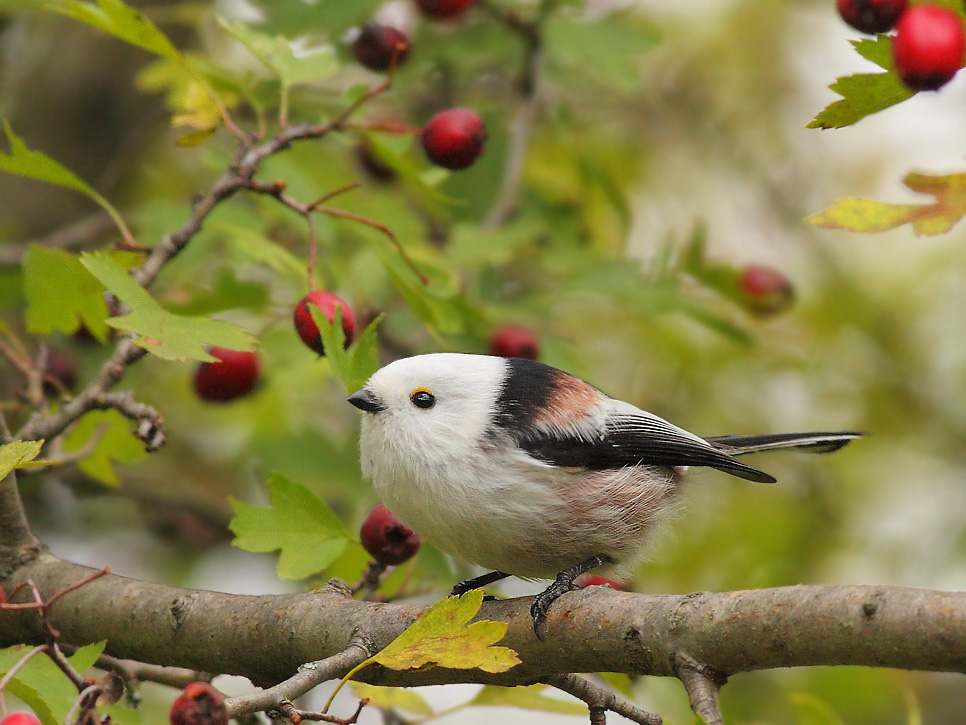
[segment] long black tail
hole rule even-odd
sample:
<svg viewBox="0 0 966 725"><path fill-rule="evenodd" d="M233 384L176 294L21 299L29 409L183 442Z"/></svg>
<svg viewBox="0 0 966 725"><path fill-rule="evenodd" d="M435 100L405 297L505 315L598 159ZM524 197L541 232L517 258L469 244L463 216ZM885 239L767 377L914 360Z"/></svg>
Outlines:
<svg viewBox="0 0 966 725"><path fill-rule="evenodd" d="M732 455L740 455L771 450L796 449L814 453L830 453L838 450L853 440L868 435L862 432L844 431L842 432L817 432L752 435L748 436L732 435L709 437L705 439L717 448L721 449Z"/></svg>

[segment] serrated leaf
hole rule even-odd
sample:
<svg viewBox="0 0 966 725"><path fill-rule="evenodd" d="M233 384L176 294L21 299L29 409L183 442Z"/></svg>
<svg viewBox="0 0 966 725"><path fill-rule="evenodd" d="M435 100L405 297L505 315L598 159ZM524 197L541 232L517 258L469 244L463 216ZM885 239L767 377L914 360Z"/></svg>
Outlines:
<svg viewBox="0 0 966 725"><path fill-rule="evenodd" d="M385 314L380 314L363 331L349 348L345 349L345 337L342 325L342 308L337 306L332 323L317 306L309 305L308 308L319 329L326 355L333 373L348 393L358 390L379 367L376 331Z"/></svg>
<svg viewBox="0 0 966 725"><path fill-rule="evenodd" d="M65 251L31 244L22 258L24 289L27 306L25 316L28 332L44 335L56 330L69 334L76 332L83 323L96 339L102 342L106 339L108 310L103 297L104 288L83 266L77 256Z"/></svg>
<svg viewBox="0 0 966 725"><path fill-rule="evenodd" d="M417 715L433 715L433 710L424 698L411 689L391 687L374 686L369 684L353 682L350 686L353 693L356 697L369 699L371 705L385 710L398 709Z"/></svg>
<svg viewBox="0 0 966 725"><path fill-rule="evenodd" d="M858 54L886 70L887 73L874 74L862 73L839 78L828 87L843 97L833 102L816 116L806 127L826 129L847 127L867 116L893 106L915 95L895 74L891 51L891 36L879 35L874 39L850 41Z"/></svg>
<svg viewBox="0 0 966 725"><path fill-rule="evenodd" d="M489 685L484 686L473 699L468 702L466 706L490 706L507 707L569 715L586 716L588 711L587 706L579 703L546 696L544 693L553 688L543 685L536 685L512 687L508 688Z"/></svg>
<svg viewBox="0 0 966 725"><path fill-rule="evenodd" d="M43 445L43 441L14 441L0 447L0 480L4 479L10 472L30 462L38 456Z"/></svg>
<svg viewBox="0 0 966 725"><path fill-rule="evenodd" d="M230 21L218 16L218 22L223 28L245 46L287 86L292 86L297 84L324 80L334 75L338 68L338 61L331 46L326 46L301 55L296 54L289 40L281 36L273 36L258 32L238 21Z"/></svg>
<svg viewBox="0 0 966 725"><path fill-rule="evenodd" d="M227 322L205 318L176 315L165 310L119 265L103 253L82 254L81 262L100 282L130 308L130 313L122 317L112 317L106 322L112 327L137 334L134 342L156 356L166 359L184 361L188 360L211 361L216 359L205 350L205 346L218 346L236 350L253 350L256 345L255 337L241 327Z"/></svg>
<svg viewBox="0 0 966 725"><path fill-rule="evenodd" d="M125 239L133 241L133 237L120 215L108 201L90 186L75 175L68 169L41 152L28 149L26 145L13 131L7 120L4 118L3 125L10 149L9 154L0 153L0 170L13 174L60 186L82 193L99 205L109 214Z"/></svg>
<svg viewBox="0 0 966 725"><path fill-rule="evenodd" d="M231 498L230 503L236 515L228 527L235 535L233 546L252 552L270 552L279 550L278 573L280 577L298 579L305 578L323 570L341 554L349 538L340 521L327 505L308 489L274 472L266 484L269 492L270 508L257 507Z"/></svg>
<svg viewBox="0 0 966 725"><path fill-rule="evenodd" d="M856 232L880 232L895 228L907 223L912 225L916 234L930 236L946 233L966 215L966 174L955 174L940 176L912 173L903 178L903 183L913 191L934 196L937 202L930 204L892 204L865 199L849 198L840 200L824 211L806 218L805 222L830 229L844 229Z"/></svg>
<svg viewBox="0 0 966 725"><path fill-rule="evenodd" d="M67 435L64 441L64 452L78 451L87 446L95 435L101 436L90 454L78 462L78 466L83 472L102 483L111 486L118 486L120 481L113 467L114 462L130 465L143 460L147 455L143 445L132 433L132 424L128 419L116 410L88 412Z"/></svg>
<svg viewBox="0 0 966 725"><path fill-rule="evenodd" d="M10 687L11 692L25 700L38 716L44 725L59 725L64 722L66 716L77 696L77 689L62 671L45 655L36 655L18 671L15 678L18 683L17 687ZM103 651L106 643L102 642L81 647L68 660L76 671L83 673L92 666ZM7 672L29 652L30 648L18 645L0 651L0 678Z"/></svg>
<svg viewBox="0 0 966 725"><path fill-rule="evenodd" d="M480 621L468 624L482 606L483 592L478 589L457 597L451 596L434 605L384 649L368 660L396 670L402 670L438 666L456 669L479 669L491 673L505 672L521 662L516 652L507 647L493 645L504 638L508 626L506 622Z"/></svg>

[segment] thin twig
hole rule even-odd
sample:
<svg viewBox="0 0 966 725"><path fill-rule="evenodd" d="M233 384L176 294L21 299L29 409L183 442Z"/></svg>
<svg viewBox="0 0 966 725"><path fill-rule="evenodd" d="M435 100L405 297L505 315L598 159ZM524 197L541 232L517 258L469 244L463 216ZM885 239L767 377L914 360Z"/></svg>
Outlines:
<svg viewBox="0 0 966 725"><path fill-rule="evenodd" d="M546 678L544 682L581 700L587 704L593 718L595 710L609 710L641 725L662 725L663 721L659 716L642 710L618 697L614 694L602 688L575 674L560 674Z"/></svg>
<svg viewBox="0 0 966 725"><path fill-rule="evenodd" d="M213 679L210 674L186 668L160 666L127 659L121 659L102 654L95 663L97 667L114 672L122 678L128 687L134 684L142 682L154 682L178 689L182 689L192 682L209 682Z"/></svg>
<svg viewBox="0 0 966 725"><path fill-rule="evenodd" d="M307 711L298 709L290 702L285 702L281 703L278 709L279 713L286 719L294 725L298 725L301 721L317 721L331 723L338 725L353 725L358 722L358 719L363 709L369 702L369 698L364 698L359 701L356 710L354 714L347 718L341 718L319 712Z"/></svg>
<svg viewBox="0 0 966 725"><path fill-rule="evenodd" d="M684 653L677 653L671 660L674 673L682 682L687 692L692 710L701 718L706 725L724 725L723 717L718 698L718 692L727 680L726 676L710 667L700 663L690 656Z"/></svg>
<svg viewBox="0 0 966 725"><path fill-rule="evenodd" d="M296 699L323 682L343 676L371 656L370 648L362 638L356 638L341 652L323 660L302 665L297 674L271 688L226 700L226 707L231 717L279 708L282 703Z"/></svg>

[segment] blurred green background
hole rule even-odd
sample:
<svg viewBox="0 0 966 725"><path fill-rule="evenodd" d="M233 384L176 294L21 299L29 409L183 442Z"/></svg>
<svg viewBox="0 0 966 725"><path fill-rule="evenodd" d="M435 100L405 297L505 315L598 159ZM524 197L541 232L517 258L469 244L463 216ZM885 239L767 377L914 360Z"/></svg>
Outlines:
<svg viewBox="0 0 966 725"><path fill-rule="evenodd" d="M966 258L961 228L937 238L915 238L909 228L874 236L817 230L800 221L844 195L913 201L898 183L906 171L949 172L962 168L966 78L839 131L805 130L805 124L835 96L825 88L837 76L864 70L830 1L559 2L544 25L544 52L517 213L492 230L482 226L501 188L523 54L522 40L481 7L454 24L422 21L409 3L264 1L135 3L183 49L208 65L238 124L253 130L261 113L272 129L277 88L267 70L219 27L213 12L244 20L263 33L310 34L334 47L343 66L330 79L294 89L290 117L296 122L329 118L379 76L357 67L347 46L352 30L374 13L408 30L414 48L390 92L362 108L354 120L422 125L435 111L454 105L476 109L491 134L485 155L467 171L447 175L429 166L411 137L349 132L299 144L265 164L260 180L282 179L302 203L357 180L363 187L329 203L389 226L413 257L443 280L413 303L388 272L386 238L350 221L319 217L319 284L342 295L364 321L386 311L380 331L381 359L439 350L485 351L490 333L507 322L527 326L539 336L543 359L701 435L854 428L874 434L832 457L777 455L752 462L779 477L778 486L756 486L715 472L697 472L687 494L688 506L631 584L642 592L688 592L817 583L872 583L961 590L966 584L966 336L961 332ZM164 412L170 444L147 459L123 436L107 438L87 466L24 479L25 494L38 532L62 557L164 582L236 591L284 591L305 586L273 578L273 557L230 550L228 495L262 504L267 473L279 470L324 497L353 531L375 498L357 471L357 413L327 369L293 334L290 310L306 292L307 227L302 219L266 197L239 196L224 204L151 289L168 309L236 321L258 335L265 379L254 395L227 405L204 404L191 389L194 366L147 358L130 369L123 385ZM178 148L165 96L139 89L157 68L148 54L56 15L8 10L0 22L0 113L27 144L64 164L116 203L142 244L153 244L186 220L193 195L208 188L230 157L232 141L223 131L198 148ZM966 683L958 676L840 667L737 675L721 695L728 723L954 724L966 713ZM5 322L26 345L19 261L28 242L90 250L118 241L98 210L79 194L0 174L0 298ZM796 288L795 305L773 316L755 315L728 286L747 263L779 269ZM633 684L636 702L678 724L693 721L679 683L645 678ZM45 340L75 361L83 385L110 349L56 333ZM461 574L426 548L407 575L443 590ZM370 176L357 159L364 144L401 174L389 183ZM18 376L1 362L4 407L16 419ZM355 550L333 572L357 578L363 561ZM687 261L700 242L702 267L725 271L711 282ZM527 16L537 3L492 2ZM80 448L97 426L93 423L67 443Z"/></svg>

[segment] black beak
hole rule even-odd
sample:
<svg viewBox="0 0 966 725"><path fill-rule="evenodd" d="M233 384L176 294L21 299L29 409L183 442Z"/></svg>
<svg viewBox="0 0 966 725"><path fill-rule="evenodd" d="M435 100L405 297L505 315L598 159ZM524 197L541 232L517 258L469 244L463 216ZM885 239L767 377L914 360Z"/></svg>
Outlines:
<svg viewBox="0 0 966 725"><path fill-rule="evenodd" d="M364 412L374 413L385 410L385 405L371 392L363 388L355 392L348 396L347 401Z"/></svg>

